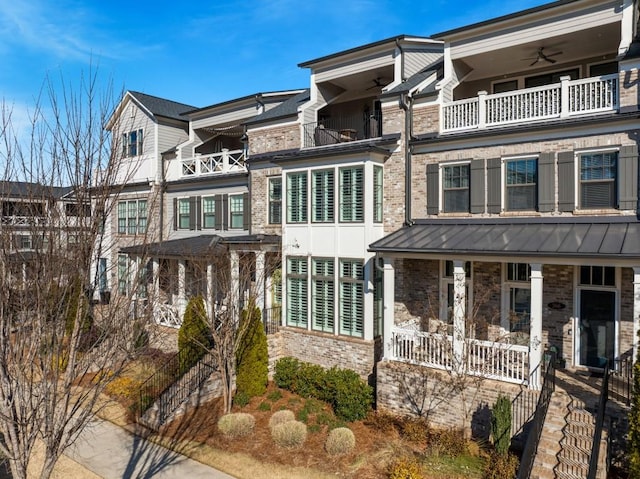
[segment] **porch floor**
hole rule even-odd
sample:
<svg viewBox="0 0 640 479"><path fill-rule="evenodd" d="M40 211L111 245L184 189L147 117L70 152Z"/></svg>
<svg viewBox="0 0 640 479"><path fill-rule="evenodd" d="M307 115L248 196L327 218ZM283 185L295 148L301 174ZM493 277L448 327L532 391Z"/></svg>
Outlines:
<svg viewBox="0 0 640 479"><path fill-rule="evenodd" d="M586 407L596 409L598 404L603 379L601 375L595 374L588 371L565 369L556 369L556 393L564 393L584 403Z"/></svg>

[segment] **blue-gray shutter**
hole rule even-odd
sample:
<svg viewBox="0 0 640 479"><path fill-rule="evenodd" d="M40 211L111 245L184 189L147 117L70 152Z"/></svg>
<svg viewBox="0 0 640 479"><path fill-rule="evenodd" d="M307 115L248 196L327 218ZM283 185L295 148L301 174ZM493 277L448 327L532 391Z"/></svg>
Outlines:
<svg viewBox="0 0 640 479"><path fill-rule="evenodd" d="M223 201L222 195L215 195L214 199L215 203L215 230L223 230L223 209L222 205Z"/></svg>
<svg viewBox="0 0 640 479"><path fill-rule="evenodd" d="M243 197L243 229L245 230L249 230L250 224L250 207L249 194L244 192Z"/></svg>
<svg viewBox="0 0 640 479"><path fill-rule="evenodd" d="M538 159L537 171L538 207L538 211L543 212L550 212L554 211L555 205L555 170L554 166L555 158L555 153L541 153Z"/></svg>
<svg viewBox="0 0 640 479"><path fill-rule="evenodd" d="M223 196L222 194L222 227L225 231L229 229L229 205L228 194L224 194Z"/></svg>
<svg viewBox="0 0 640 479"><path fill-rule="evenodd" d="M173 229L176 230L178 229L178 217L179 215L177 203L177 198L173 198Z"/></svg>
<svg viewBox="0 0 640 479"><path fill-rule="evenodd" d="M439 166L437 163L427 164L427 214L432 215L437 215L439 212L439 199L440 195L439 188Z"/></svg>
<svg viewBox="0 0 640 479"><path fill-rule="evenodd" d="M195 230L196 228L196 222L197 206L196 197L189 197L189 229L191 230Z"/></svg>
<svg viewBox="0 0 640 479"><path fill-rule="evenodd" d="M637 205L638 185L638 149L637 145L631 145L629 146L622 146L619 153L618 166L619 202L618 209L625 210L635 210Z"/></svg>
<svg viewBox="0 0 640 479"><path fill-rule="evenodd" d="M572 212L575 208L575 190L576 186L575 169L575 154L572 152L562 152L558 153L558 210L562 212Z"/></svg>
<svg viewBox="0 0 640 479"><path fill-rule="evenodd" d="M202 216L202 205L201 196L197 196L195 200L196 206L196 220L195 222L197 231L202 229L202 220L201 222Z"/></svg>
<svg viewBox="0 0 640 479"><path fill-rule="evenodd" d="M487 209L488 213L495 214L501 213L502 206L501 201L501 192L502 188L501 175L501 158L493 158L487 160Z"/></svg>
<svg viewBox="0 0 640 479"><path fill-rule="evenodd" d="M479 159L470 161L470 213L484 213L485 209L485 159Z"/></svg>

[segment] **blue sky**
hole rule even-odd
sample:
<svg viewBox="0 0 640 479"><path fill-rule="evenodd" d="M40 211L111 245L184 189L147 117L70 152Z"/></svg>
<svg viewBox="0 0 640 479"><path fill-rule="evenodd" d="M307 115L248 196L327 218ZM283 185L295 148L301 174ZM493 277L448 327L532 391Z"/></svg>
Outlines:
<svg viewBox="0 0 640 479"><path fill-rule="evenodd" d="M73 85L93 64L101 77L111 79L116 90L131 89L201 107L254 93L308 87L309 70L298 68L298 63L400 34L425 36L546 3L546 0L492 0L457 2L438 0L269 0L154 1L88 0L0 0L0 99L13 106L16 117L33 104L47 74Z"/></svg>

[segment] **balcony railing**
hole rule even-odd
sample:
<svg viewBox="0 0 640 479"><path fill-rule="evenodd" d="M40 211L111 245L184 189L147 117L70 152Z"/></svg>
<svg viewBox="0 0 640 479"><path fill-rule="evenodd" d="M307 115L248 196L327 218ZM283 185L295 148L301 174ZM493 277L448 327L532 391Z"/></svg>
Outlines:
<svg viewBox="0 0 640 479"><path fill-rule="evenodd" d="M465 374L520 384L525 384L529 376L529 347L506 343L479 340L468 338L464 343L463 361ZM436 368L450 370L455 368L456 356L454 352L452 336L436 333L432 333L410 329L394 328L392 332L392 355L395 360Z"/></svg>
<svg viewBox="0 0 640 479"><path fill-rule="evenodd" d="M330 118L317 122L310 123L303 125L303 146L306 148L330 145L378 137L382 136L382 115L379 111L372 114L348 116L342 117Z"/></svg>
<svg viewBox="0 0 640 479"><path fill-rule="evenodd" d="M0 216L0 224L3 226L42 226L46 225L47 221L47 217L37 216Z"/></svg>
<svg viewBox="0 0 640 479"><path fill-rule="evenodd" d="M603 112L617 111L619 94L618 74L613 74L578 80L571 80L567 77L563 77L560 83L496 94L479 93L477 97L453 102L442 106L442 132L452 132L479 129L497 126L512 125L526 122L586 115Z"/></svg>
<svg viewBox="0 0 640 479"><path fill-rule="evenodd" d="M181 167L181 177L200 176L229 173L232 172L242 172L246 171L244 150L230 150L224 149L220 152L206 155L196 155L195 157L182 160Z"/></svg>

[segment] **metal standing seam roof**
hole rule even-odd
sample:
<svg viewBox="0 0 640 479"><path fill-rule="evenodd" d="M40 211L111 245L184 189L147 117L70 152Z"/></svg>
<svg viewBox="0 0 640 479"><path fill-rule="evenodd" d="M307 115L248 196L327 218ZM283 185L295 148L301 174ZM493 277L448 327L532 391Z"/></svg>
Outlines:
<svg viewBox="0 0 640 479"><path fill-rule="evenodd" d="M419 220L371 244L368 250L373 252L410 253L529 256L584 257L630 259L640 259L640 222L636 217L624 216L620 217L559 218L477 219L450 219Z"/></svg>

